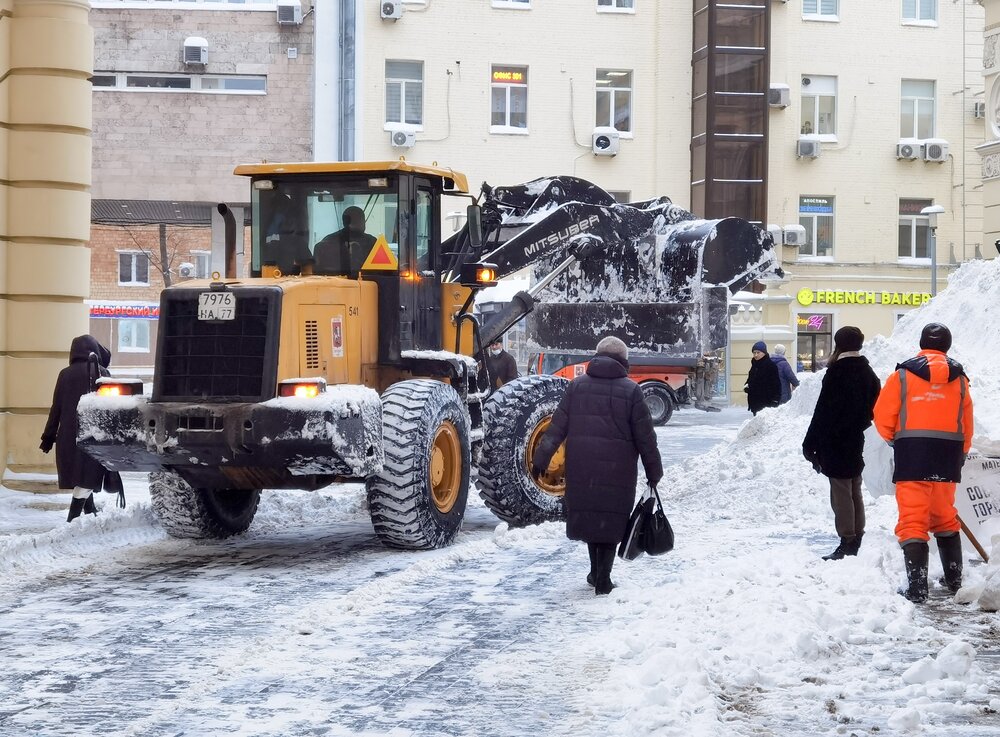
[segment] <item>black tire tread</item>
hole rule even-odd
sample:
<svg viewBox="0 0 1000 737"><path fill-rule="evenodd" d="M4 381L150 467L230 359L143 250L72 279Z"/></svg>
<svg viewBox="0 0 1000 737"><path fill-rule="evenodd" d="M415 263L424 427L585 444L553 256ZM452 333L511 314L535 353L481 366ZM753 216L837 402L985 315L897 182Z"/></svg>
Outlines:
<svg viewBox="0 0 1000 737"><path fill-rule="evenodd" d="M172 472L164 471L150 473L149 482L151 506L156 517L170 536L178 538L200 539L204 538L223 539L246 531L251 524L259 503L259 489L248 493L248 506L242 511L241 519L237 521L221 519L205 498L205 494L212 492L191 487L182 477Z"/></svg>

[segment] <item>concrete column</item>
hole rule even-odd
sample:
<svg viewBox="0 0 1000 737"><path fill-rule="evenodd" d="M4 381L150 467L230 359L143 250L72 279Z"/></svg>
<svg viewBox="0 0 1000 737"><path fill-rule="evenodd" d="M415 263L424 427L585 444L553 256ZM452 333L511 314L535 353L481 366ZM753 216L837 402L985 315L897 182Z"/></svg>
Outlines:
<svg viewBox="0 0 1000 737"><path fill-rule="evenodd" d="M91 162L91 77L93 62L93 40L87 0L0 0L0 439L7 487L49 491L44 484L16 481L16 473L54 473L54 458L37 450L57 374L66 364L71 338L88 332L88 312L83 300L89 295L90 257L89 250Z"/></svg>

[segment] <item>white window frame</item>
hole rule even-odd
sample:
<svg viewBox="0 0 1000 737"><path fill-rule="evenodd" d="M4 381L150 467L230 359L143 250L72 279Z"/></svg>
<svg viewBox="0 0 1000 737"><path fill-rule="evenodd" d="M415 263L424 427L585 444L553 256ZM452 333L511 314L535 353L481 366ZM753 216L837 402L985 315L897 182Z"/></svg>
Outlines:
<svg viewBox="0 0 1000 737"><path fill-rule="evenodd" d="M491 4L493 8L519 10L531 10L531 4L530 0L492 0Z"/></svg>
<svg viewBox="0 0 1000 737"><path fill-rule="evenodd" d="M635 0L597 0L597 13L603 13L635 14Z"/></svg>
<svg viewBox="0 0 1000 737"><path fill-rule="evenodd" d="M423 60L399 59L385 59L386 66L392 62L398 62L415 63L420 65L420 79L393 77L388 76L388 71L385 72L386 102L388 98L388 88L390 83L400 84L400 117L405 119L406 111L406 89L407 83L416 83L420 85L420 123L408 123L402 120L398 121L389 121L388 106L386 106L384 118L384 130L402 130L421 133L424 129L424 93L425 87L424 78L424 64Z"/></svg>
<svg viewBox="0 0 1000 737"><path fill-rule="evenodd" d="M839 120L838 77L830 75L819 75L803 74L801 80L810 79L810 85L804 85L800 80L800 103L804 113L807 105L812 104L812 117L815 122L813 133L800 133L800 137L823 142L837 143L837 129ZM816 131L819 127L820 107L821 99L833 97L833 133L817 133ZM822 92L812 92L818 88L827 88ZM828 91L832 85L832 94Z"/></svg>
<svg viewBox="0 0 1000 737"><path fill-rule="evenodd" d="M91 8L139 9L166 8L173 10L183 10L190 9L194 10L259 11L276 12L276 0L91 0Z"/></svg>
<svg viewBox="0 0 1000 737"><path fill-rule="evenodd" d="M618 204L627 204L631 202L631 190L606 190L608 194L612 196Z"/></svg>
<svg viewBox="0 0 1000 737"><path fill-rule="evenodd" d="M117 335L117 351L123 353L151 353L151 326L152 320L142 319L116 319L115 324ZM129 346L122 345L122 337L130 333L133 337L133 344ZM140 325L144 326L144 335L139 335L142 331L137 329ZM143 345L138 344L138 339L145 337Z"/></svg>
<svg viewBox="0 0 1000 737"><path fill-rule="evenodd" d="M141 251L115 251L119 261L116 266L118 273L118 286L135 286L148 287L151 283L150 277L152 265L149 255ZM121 256L132 256L132 264L131 269L132 281L121 281ZM145 258L147 265L146 274L148 279L144 282L136 280L137 268L136 270L137 257Z"/></svg>
<svg viewBox="0 0 1000 737"><path fill-rule="evenodd" d="M900 226L905 220L910 229L910 249L909 256L899 255L899 245L897 240L897 259L899 263L921 265L929 264L931 259L929 253L932 246L932 240L930 234L930 228L929 217L918 213L905 213L900 212L898 216ZM928 256L924 257L916 256L917 231L920 225L926 226L928 235ZM900 198L899 205L900 210L903 200L925 201L925 206L933 205L933 200L921 198Z"/></svg>
<svg viewBox="0 0 1000 737"><path fill-rule="evenodd" d="M811 253L803 254L800 249L797 260L809 261L830 262L834 261L836 237L836 197L829 195L801 195L799 199L799 221L801 225L803 219L812 219L811 227L806 227L808 239L811 249ZM818 255L818 232L819 218L831 218L831 236L829 249L827 253L822 255ZM821 198L831 201L832 212L828 213L802 212L802 200L811 197Z"/></svg>
<svg viewBox="0 0 1000 737"><path fill-rule="evenodd" d="M177 74L154 72L140 72L134 71L126 72L94 71L93 77L115 77L115 84L106 86L92 86L93 91L108 91L138 93L146 92L163 93L184 93L238 95L267 95L267 75L216 75L194 74ZM139 77L137 76L170 79L191 79L191 86L186 88L144 87L133 87L127 86L128 77ZM228 80L262 80L264 84L264 90L226 89L215 89L203 88L203 82L217 79Z"/></svg>
<svg viewBox="0 0 1000 737"><path fill-rule="evenodd" d="M900 139L925 140L935 138L937 127L936 121L937 109L936 97L937 85L935 80L917 79L901 79L900 104ZM929 137L918 137L919 127L919 104L922 100L924 102L931 101L931 129ZM930 83L933 89L932 97L920 96L902 96L902 85L907 82L915 82ZM914 127L909 133L902 131L902 109L907 103L911 103Z"/></svg>
<svg viewBox="0 0 1000 737"><path fill-rule="evenodd" d="M597 96L603 92L607 93L608 119L611 127L615 127L623 138L632 138L633 132L634 104L634 70L604 68L606 69L597 69L596 77L602 72L615 78L627 76L629 83L627 87L614 86L614 81L607 84L601 84L602 80L595 79L595 87ZM626 92L628 96L628 117L629 125L628 129L618 129L615 123L615 105L616 93ZM597 114L595 110L595 125L600 125L597 121ZM599 106L595 94L595 108Z"/></svg>
<svg viewBox="0 0 1000 737"><path fill-rule="evenodd" d="M490 64L490 133L499 134L528 135L529 131L528 124L528 83L498 82L492 82L493 73L497 67L516 69L523 69L526 76L529 70L528 65L504 64ZM510 126L511 104L511 88L525 88L525 127ZM493 124L492 119L493 112L492 105L493 90L497 88L505 88L506 92L505 107L505 124L501 125Z"/></svg>
<svg viewBox="0 0 1000 737"><path fill-rule="evenodd" d="M197 250L192 250L190 254L195 263L195 278L204 279L211 277L212 271L211 251Z"/></svg>
<svg viewBox="0 0 1000 737"><path fill-rule="evenodd" d="M802 16L804 20L812 21L831 22L839 22L839 4L840 0L803 0L802 7ZM835 8L833 12L824 12L823 7L824 3L833 1ZM816 7L814 12L807 10L812 6Z"/></svg>
<svg viewBox="0 0 1000 737"><path fill-rule="evenodd" d="M931 17L923 17L921 8L923 0L902 0L901 6L902 22L905 25L936 27L938 26L938 0L930 0L933 6ZM913 6L912 16L907 16L907 4L911 2Z"/></svg>

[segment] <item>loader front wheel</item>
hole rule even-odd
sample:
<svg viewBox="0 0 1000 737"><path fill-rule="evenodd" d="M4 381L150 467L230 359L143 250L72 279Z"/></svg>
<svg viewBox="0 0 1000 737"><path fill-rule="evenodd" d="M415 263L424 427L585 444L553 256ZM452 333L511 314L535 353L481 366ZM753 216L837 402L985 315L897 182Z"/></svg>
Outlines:
<svg viewBox="0 0 1000 737"><path fill-rule="evenodd" d="M479 489L485 504L497 517L513 526L521 526L565 519L563 497L565 493L564 450L562 446L556 452L544 474L536 482L530 475L531 458L548 427L568 384L566 378L550 375L533 375L513 380L494 393L484 405L485 440L479 467Z"/></svg>
<svg viewBox="0 0 1000 737"><path fill-rule="evenodd" d="M180 538L208 538L221 539L245 532L253 521L259 502L260 490L226 489L212 489L192 487L179 474L164 471L151 473L149 482L151 506L156 517L170 536Z"/></svg>
<svg viewBox="0 0 1000 737"><path fill-rule="evenodd" d="M366 482L369 508L375 532L386 546L403 549L430 549L444 547L453 541L463 522L468 493L471 462L469 416L466 407L457 393L450 385L434 380L406 380L393 385L382 394L384 461L383 470Z"/></svg>

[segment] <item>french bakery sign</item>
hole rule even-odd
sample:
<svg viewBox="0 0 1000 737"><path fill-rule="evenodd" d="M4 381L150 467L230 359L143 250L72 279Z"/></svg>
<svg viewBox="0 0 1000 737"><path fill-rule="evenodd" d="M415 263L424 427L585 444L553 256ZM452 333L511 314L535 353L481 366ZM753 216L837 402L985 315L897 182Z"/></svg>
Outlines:
<svg viewBox="0 0 1000 737"><path fill-rule="evenodd" d="M870 305L877 304L899 306L920 306L930 301L931 297L930 293L916 292L896 292L853 290L815 290L804 288L797 292L797 301L804 306L809 306L815 304L843 305L847 304Z"/></svg>

